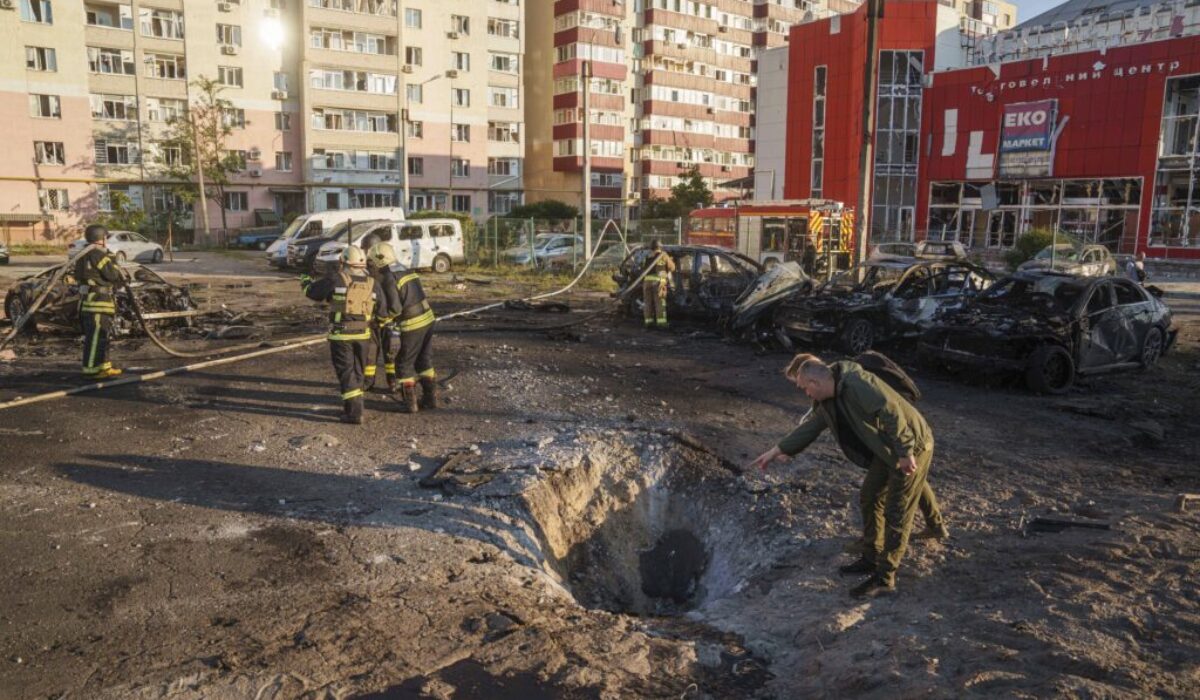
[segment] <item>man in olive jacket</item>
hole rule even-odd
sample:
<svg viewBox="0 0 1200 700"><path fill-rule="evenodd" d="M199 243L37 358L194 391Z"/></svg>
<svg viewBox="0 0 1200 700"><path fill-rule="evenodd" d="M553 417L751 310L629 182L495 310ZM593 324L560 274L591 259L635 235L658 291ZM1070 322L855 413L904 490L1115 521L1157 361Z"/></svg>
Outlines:
<svg viewBox="0 0 1200 700"><path fill-rule="evenodd" d="M894 592L895 575L906 548L922 492L925 488L934 445L932 432L920 413L881 379L854 362L839 362L829 366L813 355L797 355L785 373L813 402L813 407L804 417L799 426L773 448L757 458L752 465L764 469L771 460L784 460L802 451L828 428L837 438L840 431L850 430L859 445L871 455L871 461L860 495L864 524L863 540L867 548L860 560L841 569L845 573L872 574L850 592L856 597L873 596Z"/></svg>

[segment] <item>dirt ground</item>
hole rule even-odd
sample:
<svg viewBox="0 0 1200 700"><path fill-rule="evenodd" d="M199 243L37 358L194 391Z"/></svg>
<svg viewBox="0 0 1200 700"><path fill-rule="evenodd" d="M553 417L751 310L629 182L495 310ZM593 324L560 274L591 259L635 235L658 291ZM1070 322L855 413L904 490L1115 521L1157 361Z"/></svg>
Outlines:
<svg viewBox="0 0 1200 700"><path fill-rule="evenodd" d="M902 567L897 596L861 603L846 594L855 581L836 574L859 524L857 494L862 472L845 462L829 439L764 476L739 469L796 423L808 401L779 378L786 354L758 354L695 325L651 334L605 314L563 331L514 331L578 318L604 302L596 293L571 296L571 315L506 310L446 324L435 341L437 367L451 378L442 410L402 416L384 395L371 395L367 426L342 426L326 348L319 346L133 386L0 412L0 553L0 696L7 698L397 698L1200 697L1200 503L1177 509L1178 494L1200 492L1200 301L1174 301L1181 340L1155 370L1089 379L1062 398L1037 397L1015 387L954 379L913 366L938 446L931 477L954 537L946 543L915 541ZM163 267L171 279L192 283L206 304L253 312L253 324L274 338L320 331L320 308L301 299L293 277L265 271L257 256L231 254ZM18 343L16 360L0 362L0 401L79 384L72 338ZM444 277L428 282L435 308L442 314L525 290ZM128 368L174 366L143 339L118 342L114 358ZM1031 518L1050 515L1104 523L1110 528L1022 534ZM450 457L458 467L445 482L429 478Z"/></svg>

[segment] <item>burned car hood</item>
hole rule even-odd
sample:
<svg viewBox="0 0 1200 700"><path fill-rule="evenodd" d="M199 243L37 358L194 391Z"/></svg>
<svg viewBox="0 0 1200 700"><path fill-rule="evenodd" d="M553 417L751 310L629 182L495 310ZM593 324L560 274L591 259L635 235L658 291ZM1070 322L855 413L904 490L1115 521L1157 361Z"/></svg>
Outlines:
<svg viewBox="0 0 1200 700"><path fill-rule="evenodd" d="M730 327L735 330L741 329L749 326L776 304L786 299L801 298L813 289L813 280L803 272L796 262L785 262L777 265L767 271L756 280L734 303Z"/></svg>
<svg viewBox="0 0 1200 700"><path fill-rule="evenodd" d="M1040 309L991 303L974 303L962 309L943 315L937 319L936 330L947 332L980 332L1000 336L1018 336L1049 333L1057 335L1066 331L1070 325L1070 315L1056 309Z"/></svg>

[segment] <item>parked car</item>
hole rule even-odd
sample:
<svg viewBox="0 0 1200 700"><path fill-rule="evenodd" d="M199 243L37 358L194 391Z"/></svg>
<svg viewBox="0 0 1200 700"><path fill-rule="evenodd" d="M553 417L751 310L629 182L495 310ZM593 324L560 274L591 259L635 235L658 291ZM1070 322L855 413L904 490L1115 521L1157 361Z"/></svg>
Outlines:
<svg viewBox="0 0 1200 700"><path fill-rule="evenodd" d="M5 265L9 264L10 256L8 247L4 244L0 242L0 263Z"/></svg>
<svg viewBox="0 0 1200 700"><path fill-rule="evenodd" d="M279 239L282 229L277 226L249 228L240 230L234 241L234 247L265 251L273 243Z"/></svg>
<svg viewBox="0 0 1200 700"><path fill-rule="evenodd" d="M912 257L884 256L870 259L838 275L809 295L793 297L778 306L773 320L787 338L814 345L835 344L847 354L857 355L880 343L919 335L939 311L961 306L993 283L995 277L983 267L962 259L945 259L939 254L933 260Z"/></svg>
<svg viewBox="0 0 1200 700"><path fill-rule="evenodd" d="M593 258L589 269L593 271L616 270L629 252L626 245L618 241L616 242L604 243ZM586 256L582 242L578 246L561 250L543 257L542 264L547 270L570 270L583 265L586 261Z"/></svg>
<svg viewBox="0 0 1200 700"><path fill-rule="evenodd" d="M508 263L516 265L542 265L544 260L548 258L570 257L576 253L582 254L583 237L575 234L544 233L535 235L532 247L526 242L504 250L501 254Z"/></svg>
<svg viewBox="0 0 1200 700"><path fill-rule="evenodd" d="M676 269L672 281L672 288L667 297L669 317L682 317L716 319L732 314L735 302L755 281L764 272L761 264L743 255L716 246L688 245L664 245L661 249L675 261ZM619 285L619 294L639 276L649 262L651 250L645 247L638 247L628 254L612 278ZM624 305L626 312L632 316L640 318L643 312L643 298L640 290L631 290L625 298Z"/></svg>
<svg viewBox="0 0 1200 700"><path fill-rule="evenodd" d="M63 267L69 268L51 289L49 294L22 331L30 334L39 328L75 334L79 332L77 283L74 277L73 263L65 262L19 280L7 293L4 303L5 315L14 322L30 308L47 282ZM134 264L123 264L122 268L131 278L130 286L118 288L115 295L117 310L114 320L114 334L123 335L140 329L129 295L134 292L144 313L196 310L197 306L186 289L167 282L149 268ZM157 323L186 324L190 319L181 318L157 321Z"/></svg>
<svg viewBox="0 0 1200 700"><path fill-rule="evenodd" d="M766 270L736 301L726 329L734 335L752 335L756 340L775 335L777 330L772 322L773 308L784 300L811 293L817 283L803 271L796 261L765 265Z"/></svg>
<svg viewBox="0 0 1200 700"><path fill-rule="evenodd" d="M1085 276L1095 276L1116 275L1117 265L1109 250L1103 245L1092 245L1076 246L1069 243L1062 243L1046 247L1033 258L1021 264L1017 270L1053 270L1069 274Z"/></svg>
<svg viewBox="0 0 1200 700"><path fill-rule="evenodd" d="M456 219L427 219L401 222L385 221L354 225L349 236L340 236L335 240L322 245L313 264L313 270L320 275L336 264L347 245L351 244L366 248L374 244L366 242L369 237L375 242L389 243L395 252L398 267L406 269L430 269L438 273L448 272L454 263L465 263L465 251L461 222Z"/></svg>
<svg viewBox="0 0 1200 700"><path fill-rule="evenodd" d="M1170 310L1152 291L1120 277L1081 277L1050 271L1023 271L999 281L967 307L944 317L925 334L920 345L923 355L951 368L968 367L984 372L1022 374L1028 387L1035 392L1055 394L1068 391L1077 376L1115 370L1152 367L1175 340Z"/></svg>
<svg viewBox="0 0 1200 700"><path fill-rule="evenodd" d="M110 231L107 240L107 248L120 262L129 261L158 263L162 261L164 254L162 246L155 242L151 241L141 234L133 232L116 230ZM79 238L70 243L68 249L68 256L73 257L87 246L85 239Z"/></svg>
<svg viewBox="0 0 1200 700"><path fill-rule="evenodd" d="M284 230L278 239L267 247L266 254L269 265L282 268L289 267L290 246L302 240L306 246L310 241L305 239L321 238L326 229L351 222L374 220L387 220L400 221L404 220L404 210L398 207L382 207L345 210L331 210L302 215L293 220ZM317 254L314 248L313 257ZM311 258L306 261L311 264Z"/></svg>

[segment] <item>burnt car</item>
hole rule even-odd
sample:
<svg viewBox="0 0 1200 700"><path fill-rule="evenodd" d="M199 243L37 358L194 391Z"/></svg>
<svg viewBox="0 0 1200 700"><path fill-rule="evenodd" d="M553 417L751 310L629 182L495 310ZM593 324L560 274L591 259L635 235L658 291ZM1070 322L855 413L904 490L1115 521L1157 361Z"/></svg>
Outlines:
<svg viewBox="0 0 1200 700"><path fill-rule="evenodd" d="M1077 375L1152 366L1173 343L1177 332L1171 328L1171 310L1151 291L1121 277L1081 277L1050 271L1023 271L999 281L965 308L945 316L921 338L922 354L951 369L967 367L987 372L1022 374L1029 388L1038 393L1061 393L1069 390Z"/></svg>
<svg viewBox="0 0 1200 700"><path fill-rule="evenodd" d="M765 340L776 336L777 329L772 322L774 308L785 300L809 293L815 288L816 282L794 261L766 265L766 271L737 298L725 325L726 332L733 336L739 336L751 340Z"/></svg>
<svg viewBox="0 0 1200 700"><path fill-rule="evenodd" d="M34 302L41 293L46 283L63 267L69 268L55 283L47 297L21 331L32 334L40 329L71 333L79 332L77 284L73 274L73 263L62 263L21 279L7 293L4 304L6 316L14 323ZM130 276L130 285L117 289L116 298L117 311L113 326L114 335L128 335L135 331L141 331L130 297L131 293L137 295L137 300L144 314L196 311L197 306L186 289L170 283L148 268L134 264L121 264L122 269ZM183 316L157 321L168 325L189 323L189 317Z"/></svg>
<svg viewBox="0 0 1200 700"><path fill-rule="evenodd" d="M937 255L933 259L884 255L874 257L842 273L819 287L809 295L792 297L778 306L774 315L775 324L786 338L814 345L835 345L848 354L857 355L870 349L878 343L919 336L939 312L962 306L993 283L994 277L987 269L966 260Z"/></svg>
<svg viewBox="0 0 1200 700"><path fill-rule="evenodd" d="M735 302L755 281L763 272L762 265L743 255L713 246L691 245L663 245L662 250L672 258L676 266L667 300L669 318L716 319L731 313ZM652 252L648 247L637 247L628 254L612 278L618 285L620 295L639 276L649 262ZM624 304L627 314L641 318L643 311L643 297L638 289L626 294Z"/></svg>

